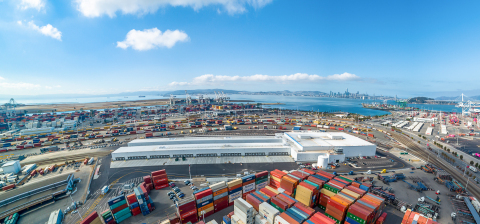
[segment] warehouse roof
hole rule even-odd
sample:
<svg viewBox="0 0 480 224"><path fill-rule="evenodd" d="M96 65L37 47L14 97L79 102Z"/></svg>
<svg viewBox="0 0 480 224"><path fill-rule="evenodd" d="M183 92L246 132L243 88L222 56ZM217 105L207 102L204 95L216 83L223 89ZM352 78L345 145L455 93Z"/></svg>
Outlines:
<svg viewBox="0 0 480 224"><path fill-rule="evenodd" d="M164 138L144 139L140 139L134 140L128 143L128 146L136 146L159 145L169 145L194 144L224 144L233 143L237 144L246 143L257 143L262 144L271 143L275 143L277 144L282 143L282 139L280 137L270 136L230 136L226 137L192 137L170 138Z"/></svg>
<svg viewBox="0 0 480 224"><path fill-rule="evenodd" d="M285 134L288 138L296 142L303 147L313 147L317 146L321 147L336 146L359 146L374 145L369 142L354 136L347 133L339 132L317 132L309 131L307 132L289 132Z"/></svg>
<svg viewBox="0 0 480 224"><path fill-rule="evenodd" d="M162 151L185 150L201 150L206 149L213 150L224 149L255 148L290 148L290 146L276 143L237 143L233 144L188 144L170 145L166 145L157 146L159 145L139 146L121 147L114 151L114 153L140 152L150 151L148 152L157 151Z"/></svg>

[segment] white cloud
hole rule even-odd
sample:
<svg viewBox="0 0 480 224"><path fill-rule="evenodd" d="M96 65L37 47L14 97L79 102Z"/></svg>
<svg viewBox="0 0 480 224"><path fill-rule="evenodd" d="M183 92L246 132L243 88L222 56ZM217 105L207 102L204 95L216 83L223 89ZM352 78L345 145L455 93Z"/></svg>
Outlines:
<svg viewBox="0 0 480 224"><path fill-rule="evenodd" d="M328 76L310 75L303 73L297 73L291 75L275 76L263 75L259 74L250 76L226 76L207 74L200 76L196 77L190 82L173 82L168 85L173 86L186 86L209 85L221 85L227 82L275 82L280 83L303 82L309 82L342 81L358 81L362 79L354 74L347 73L330 75Z"/></svg>
<svg viewBox="0 0 480 224"><path fill-rule="evenodd" d="M25 10L31 8L35 9L39 11L43 9L45 6L45 1L43 0L21 0L19 7L23 10Z"/></svg>
<svg viewBox="0 0 480 224"><path fill-rule="evenodd" d="M184 7L191 7L195 10L198 10L203 7L211 5L219 5L230 14L242 13L246 11L246 6L250 6L256 9L261 8L273 1L274 0L75 0L77 4L77 10L87 17L98 17L103 15L107 15L113 18L118 10L124 14L139 14L154 13L161 7L171 6L175 7L179 6Z"/></svg>
<svg viewBox="0 0 480 224"><path fill-rule="evenodd" d="M41 87L41 86L37 84L27 83L22 82L16 83L0 82L0 89L5 90L20 90L24 89L26 90L37 89Z"/></svg>
<svg viewBox="0 0 480 224"><path fill-rule="evenodd" d="M22 21L18 20L20 21L17 21L18 26L19 25L23 25Z"/></svg>
<svg viewBox="0 0 480 224"><path fill-rule="evenodd" d="M47 26L42 26L40 27L36 25L33 21L29 21L31 22L28 22L28 27L43 34L43 35L48 36L61 41L61 38L62 34L58 29L54 27L50 24L45 25ZM23 24L22 21L17 21L18 24L21 25Z"/></svg>
<svg viewBox="0 0 480 224"><path fill-rule="evenodd" d="M6 79L0 76L0 81L3 80L4 80Z"/></svg>
<svg viewBox="0 0 480 224"><path fill-rule="evenodd" d="M177 30L171 31L172 30L167 30L163 33L156 28L152 29L146 29L142 31L133 29L128 32L125 40L117 43L117 47L124 49L131 47L136 50L142 51L145 50L149 50L158 47L165 47L170 48L174 46L177 42L181 41L182 42L190 40L188 36L185 32Z"/></svg>

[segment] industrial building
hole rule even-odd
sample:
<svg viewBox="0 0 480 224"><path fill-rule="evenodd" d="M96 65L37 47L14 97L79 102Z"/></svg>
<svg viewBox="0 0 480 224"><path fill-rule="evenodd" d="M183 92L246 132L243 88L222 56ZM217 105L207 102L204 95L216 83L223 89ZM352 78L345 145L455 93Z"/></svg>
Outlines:
<svg viewBox="0 0 480 224"><path fill-rule="evenodd" d="M320 158L327 158L328 162L340 162L344 161L346 157L367 156L374 156L376 149L375 145L359 138L342 132L297 131L299 132L292 132L278 133L274 136L260 136L196 137L140 139L128 143L128 147L121 147L112 153L112 160L119 160L152 159L160 158L199 157L243 156L290 156L296 161L316 161Z"/></svg>

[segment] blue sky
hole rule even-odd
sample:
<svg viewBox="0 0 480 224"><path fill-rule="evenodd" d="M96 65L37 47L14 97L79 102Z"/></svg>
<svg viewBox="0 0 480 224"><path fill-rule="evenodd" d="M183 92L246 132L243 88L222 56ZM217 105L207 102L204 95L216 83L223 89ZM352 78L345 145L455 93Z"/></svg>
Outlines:
<svg viewBox="0 0 480 224"><path fill-rule="evenodd" d="M138 0L122 1L110 0L0 0L0 95L25 95L75 93L90 94L116 93L130 91L218 88L255 91L292 90L344 91L347 87L351 91L404 96L429 95L448 95L451 91L468 90L473 93L478 92L480 55L480 1L299 1L273 0Z"/></svg>

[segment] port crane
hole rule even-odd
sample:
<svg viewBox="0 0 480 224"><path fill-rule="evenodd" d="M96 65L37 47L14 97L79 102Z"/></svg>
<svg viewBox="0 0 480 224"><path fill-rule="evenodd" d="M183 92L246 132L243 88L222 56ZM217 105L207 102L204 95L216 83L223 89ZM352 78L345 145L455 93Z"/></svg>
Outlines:
<svg viewBox="0 0 480 224"><path fill-rule="evenodd" d="M218 93L214 91L215 95L215 100L216 102L221 104L222 103L228 103L228 102L230 98L231 97L229 97L222 91L223 92L218 92Z"/></svg>
<svg viewBox="0 0 480 224"><path fill-rule="evenodd" d="M175 96L171 94L170 95L169 101L170 105L171 106L175 106L175 100L176 102L175 97Z"/></svg>
<svg viewBox="0 0 480 224"><path fill-rule="evenodd" d="M187 90L185 90L186 100L185 101L186 105L190 105L192 102L191 96L187 93Z"/></svg>

